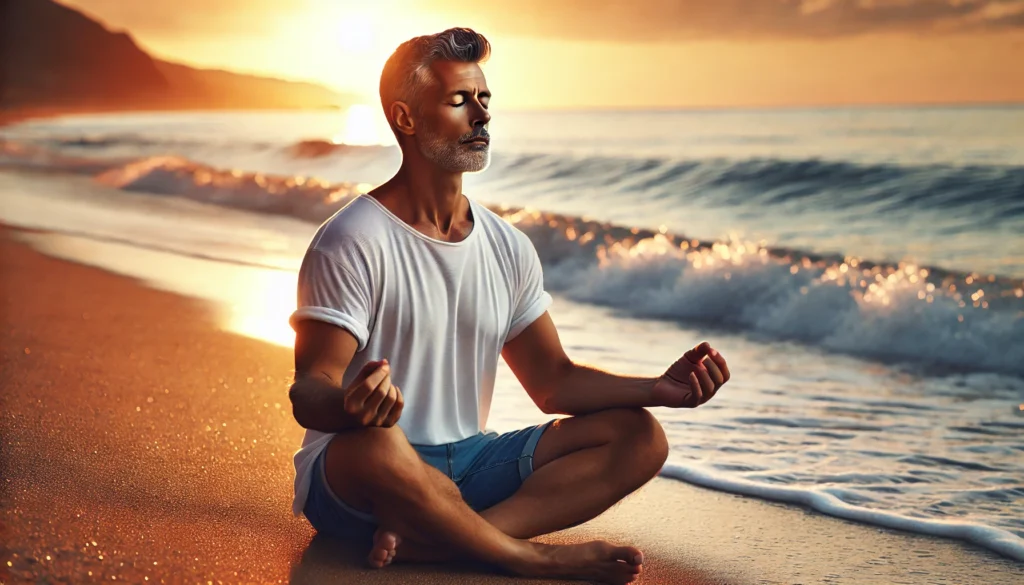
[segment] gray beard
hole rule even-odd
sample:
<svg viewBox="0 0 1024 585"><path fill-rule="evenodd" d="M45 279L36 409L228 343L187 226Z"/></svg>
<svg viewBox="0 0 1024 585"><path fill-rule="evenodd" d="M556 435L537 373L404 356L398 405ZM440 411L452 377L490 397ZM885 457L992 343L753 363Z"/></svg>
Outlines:
<svg viewBox="0 0 1024 585"><path fill-rule="evenodd" d="M429 131L422 134L422 139L418 142L419 150L424 157L445 171L454 173L459 172L465 173L478 172L486 169L490 161L490 152L489 148L482 151L478 150L472 150L457 142L451 142Z"/></svg>

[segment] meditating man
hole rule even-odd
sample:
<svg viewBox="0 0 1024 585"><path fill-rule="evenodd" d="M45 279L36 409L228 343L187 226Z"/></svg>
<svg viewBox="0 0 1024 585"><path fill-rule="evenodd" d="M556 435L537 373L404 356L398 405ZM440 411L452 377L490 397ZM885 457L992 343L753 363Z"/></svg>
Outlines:
<svg viewBox="0 0 1024 585"><path fill-rule="evenodd" d="M667 456L668 444L660 425L644 406L695 407L709 400L730 377L725 359L705 342L688 351L657 378L624 377L575 363L564 352L550 316L538 254L526 235L462 193L463 173L481 171L489 164L489 92L480 64L490 53L489 41L470 29L454 29L404 42L387 61L380 80L380 98L404 159L395 176L371 192L357 198L320 226L309 246L299 274L298 307L294 314L296 379L289 392L295 419L308 431L296 456L294 513L303 513L319 533L364 540L372 566L383 567L394 561L475 559L520 575L577 578L612 583L632 582L640 572L644 557L638 549L600 541L560 546L532 543L530 538L589 521L656 476ZM502 435L485 430L500 354L542 412L572 416Z"/></svg>

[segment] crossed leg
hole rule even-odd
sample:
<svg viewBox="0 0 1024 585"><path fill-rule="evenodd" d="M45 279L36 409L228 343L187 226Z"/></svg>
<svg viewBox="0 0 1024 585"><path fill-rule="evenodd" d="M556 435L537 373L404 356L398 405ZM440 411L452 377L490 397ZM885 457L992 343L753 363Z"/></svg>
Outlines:
<svg viewBox="0 0 1024 585"><path fill-rule="evenodd" d="M369 560L380 567L397 554L398 560L425 561L467 557L492 563L523 575L594 579L610 583L628 583L639 573L643 555L635 548L614 546L603 541L567 546L539 545L526 539L590 520L651 479L667 457L667 440L653 416L641 409L617 409L566 419L550 427L540 439L534 457L534 472L512 497L477 515L462 500L457 487L445 475L423 463L397 427L390 429L365 429L337 435L327 453L327 476L331 489L353 507L373 513L381 522Z"/></svg>
<svg viewBox="0 0 1024 585"><path fill-rule="evenodd" d="M516 538L529 538L563 529L593 519L648 482L659 472L667 457L668 445L663 431L653 415L642 409L614 409L558 421L542 434L534 456L534 471L513 496L483 512L482 516L507 534Z"/></svg>

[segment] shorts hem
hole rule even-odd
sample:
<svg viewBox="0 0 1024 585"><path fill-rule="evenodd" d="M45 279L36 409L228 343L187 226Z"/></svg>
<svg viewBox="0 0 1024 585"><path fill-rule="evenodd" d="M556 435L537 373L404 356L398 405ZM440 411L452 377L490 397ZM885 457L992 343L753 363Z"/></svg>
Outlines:
<svg viewBox="0 0 1024 585"><path fill-rule="evenodd" d="M525 481L534 471L533 461L536 448L542 435L554 421L547 421L549 422L537 426L533 429L524 447L518 462L518 468L521 481Z"/></svg>
<svg viewBox="0 0 1024 585"><path fill-rule="evenodd" d="M347 513L363 521L375 524L378 524L378 520L371 514L356 509L346 503L334 493L327 480L325 468L326 448L323 452L319 458L318 456L317 470L323 489L337 506L338 506Z"/></svg>

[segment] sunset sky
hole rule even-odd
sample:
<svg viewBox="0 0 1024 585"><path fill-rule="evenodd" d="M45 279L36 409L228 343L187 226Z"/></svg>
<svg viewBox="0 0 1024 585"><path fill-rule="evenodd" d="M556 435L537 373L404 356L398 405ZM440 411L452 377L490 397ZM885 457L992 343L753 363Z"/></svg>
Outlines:
<svg viewBox="0 0 1024 585"><path fill-rule="evenodd" d="M485 67L495 106L511 109L556 108L639 108L785 106L892 103L1024 102L1024 0L529 0L478 2L447 0L61 0L117 29L128 30L142 47L159 57L194 65L320 82L338 90L363 95L368 103L374 103L381 66L395 46L407 38L456 26L470 26L486 35L493 42L493 56Z"/></svg>

